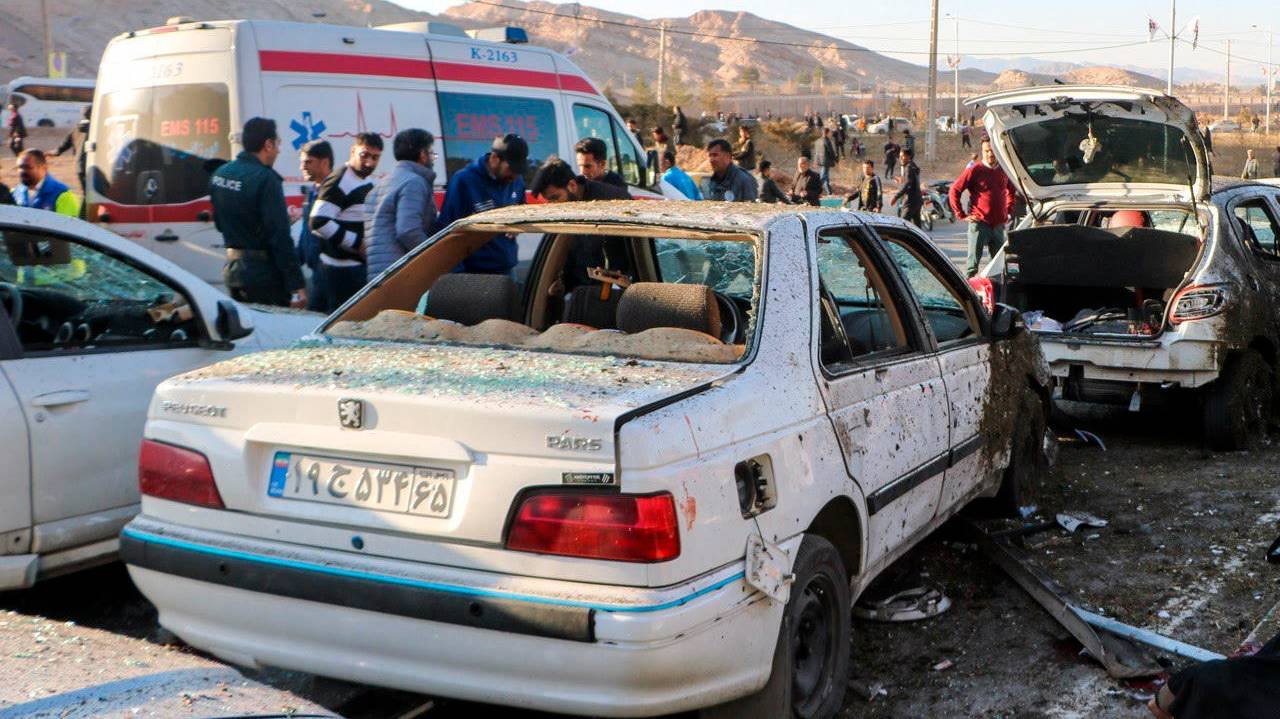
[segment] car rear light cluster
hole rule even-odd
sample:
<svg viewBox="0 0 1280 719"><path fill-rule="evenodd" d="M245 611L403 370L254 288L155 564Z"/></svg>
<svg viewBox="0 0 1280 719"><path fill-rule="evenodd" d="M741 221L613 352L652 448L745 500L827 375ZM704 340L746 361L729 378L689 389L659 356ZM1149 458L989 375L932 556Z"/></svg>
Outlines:
<svg viewBox="0 0 1280 719"><path fill-rule="evenodd" d="M144 439L141 444L139 459L139 486L142 494L174 501L221 509L225 507L214 480L209 462L204 455L196 451L160 442Z"/></svg>
<svg viewBox="0 0 1280 719"><path fill-rule="evenodd" d="M1172 324L1204 319L1221 313L1226 307L1228 299L1226 286L1204 285L1193 285L1182 290L1173 298L1169 319Z"/></svg>
<svg viewBox="0 0 1280 719"><path fill-rule="evenodd" d="M507 535L506 547L513 550L587 558L634 562L660 562L676 558L680 552L679 532L674 500L670 493L646 495L609 494L598 492L568 492L556 490L527 495L522 499Z"/></svg>
<svg viewBox="0 0 1280 719"><path fill-rule="evenodd" d="M989 315L994 312L995 302L995 289L994 284L989 277L976 276L969 278L968 283L978 296L983 306Z"/></svg>

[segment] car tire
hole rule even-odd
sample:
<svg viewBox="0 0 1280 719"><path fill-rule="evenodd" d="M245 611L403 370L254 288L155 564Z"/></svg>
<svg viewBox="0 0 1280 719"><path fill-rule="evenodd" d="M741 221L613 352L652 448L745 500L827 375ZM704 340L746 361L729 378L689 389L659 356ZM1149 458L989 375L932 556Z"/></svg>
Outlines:
<svg viewBox="0 0 1280 719"><path fill-rule="evenodd" d="M1207 388L1203 409L1205 440L1211 448L1218 451L1232 451L1256 448L1265 441L1271 420L1275 393L1274 370L1257 351L1251 349L1230 357L1220 377Z"/></svg>
<svg viewBox="0 0 1280 719"><path fill-rule="evenodd" d="M1041 470L1045 464L1043 446L1047 423L1044 401L1031 387L1023 388L1018 417L1027 419L1016 424L1011 440L1009 465L1005 469L1000 488L991 503L993 512L999 516L1020 517L1020 508L1034 502L1036 485Z"/></svg>
<svg viewBox="0 0 1280 719"><path fill-rule="evenodd" d="M783 611L783 617L773 656L770 679L761 690L749 696L699 712L699 719L832 719L842 707L848 682L852 603L848 578L840 556L830 541L811 533L803 538L792 569L794 577L790 598Z"/></svg>

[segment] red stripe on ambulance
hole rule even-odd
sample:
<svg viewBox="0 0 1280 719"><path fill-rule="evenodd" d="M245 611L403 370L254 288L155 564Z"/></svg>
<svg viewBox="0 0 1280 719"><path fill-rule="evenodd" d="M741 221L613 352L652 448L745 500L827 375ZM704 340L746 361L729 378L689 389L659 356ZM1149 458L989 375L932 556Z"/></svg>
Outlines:
<svg viewBox="0 0 1280 719"><path fill-rule="evenodd" d="M401 77L515 86L598 94L589 81L579 75L509 68L478 66L460 63L377 56L364 56L330 53L261 50L259 54L260 68L265 72L296 72Z"/></svg>

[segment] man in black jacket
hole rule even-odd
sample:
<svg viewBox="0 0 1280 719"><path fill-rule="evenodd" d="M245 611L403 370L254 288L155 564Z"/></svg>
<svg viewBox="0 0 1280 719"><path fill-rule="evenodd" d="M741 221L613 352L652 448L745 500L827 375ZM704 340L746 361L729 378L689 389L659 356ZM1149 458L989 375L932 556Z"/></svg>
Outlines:
<svg viewBox="0 0 1280 719"><path fill-rule="evenodd" d="M888 139L883 147L884 155L885 171L884 176L887 180L892 177L902 148L896 143L892 139Z"/></svg>
<svg viewBox="0 0 1280 719"><path fill-rule="evenodd" d="M806 154L800 157L797 162L797 173L793 182L791 193L791 202L797 204L807 204L813 206L820 206L819 200L822 190L822 182L820 176L811 169L810 157Z"/></svg>
<svg viewBox="0 0 1280 719"><path fill-rule="evenodd" d="M758 201L763 203L790 204L790 200L777 184L773 177L772 164L770 160L761 160L759 164L759 170L761 182Z"/></svg>
<svg viewBox="0 0 1280 719"><path fill-rule="evenodd" d="M830 182L830 175L831 169L837 165L838 159L831 127L827 126L823 131L821 164L822 168L821 181L828 193L833 193L834 191Z"/></svg>
<svg viewBox="0 0 1280 719"><path fill-rule="evenodd" d="M739 125L739 142L733 153L733 158L738 165L744 170L751 171L756 169L756 152L753 139L751 137L749 129L743 125Z"/></svg>
<svg viewBox="0 0 1280 719"><path fill-rule="evenodd" d="M921 215L923 197L920 185L920 169L914 161L914 151L903 148L902 154L904 173L903 183L901 187L892 199L892 204L897 205L900 200L905 200L902 218L918 226L922 224Z"/></svg>
<svg viewBox="0 0 1280 719"><path fill-rule="evenodd" d="M672 125L673 129L675 145L678 146L684 143L685 137L688 131L688 121L680 106L673 106L673 113L674 117Z"/></svg>
<svg viewBox="0 0 1280 719"><path fill-rule="evenodd" d="M86 189L86 155L85 146L91 125L91 106L85 106L82 113L82 118L72 130L68 132L62 143L52 154L59 157L66 152L77 149L76 134L81 135L77 153L77 175L83 194ZM82 207L82 217L84 211L85 203Z"/></svg>
<svg viewBox="0 0 1280 719"><path fill-rule="evenodd" d="M590 137L581 139L575 146L576 161L582 175L588 179L626 189L627 185L624 179L616 172L609 169L607 144L601 139L596 137Z"/></svg>
<svg viewBox="0 0 1280 719"><path fill-rule="evenodd" d="M882 184L875 171L873 160L864 160L863 165L863 181L859 191L850 195L845 202L845 206L852 206L870 212L879 212L882 208Z"/></svg>
<svg viewBox="0 0 1280 719"><path fill-rule="evenodd" d="M553 158L546 161L535 174L529 186L530 193L548 203L614 200L627 200L632 198L626 189L589 179L582 175L576 175L563 159ZM624 238L597 236L582 236L575 239L566 262L563 278L565 292L592 282L587 270L598 267L632 274Z"/></svg>

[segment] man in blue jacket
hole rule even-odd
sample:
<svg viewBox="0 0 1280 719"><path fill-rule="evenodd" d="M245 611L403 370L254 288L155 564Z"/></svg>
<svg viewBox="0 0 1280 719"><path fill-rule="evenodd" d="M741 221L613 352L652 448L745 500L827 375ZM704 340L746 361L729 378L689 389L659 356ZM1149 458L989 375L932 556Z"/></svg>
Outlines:
<svg viewBox="0 0 1280 719"><path fill-rule="evenodd" d="M508 134L494 140L489 152L476 159L450 178L438 220L438 228L443 229L456 220L494 208L525 203L525 185L523 177L528 165L528 143L516 134ZM463 261L457 271L486 274L510 274L517 264L517 246L514 238L505 234L495 236Z"/></svg>
<svg viewBox="0 0 1280 719"><path fill-rule="evenodd" d="M26 149L19 155L17 166L20 183L12 192L14 203L20 206L46 210L73 217L79 217L81 201L67 186L48 173L46 155L39 149Z"/></svg>

